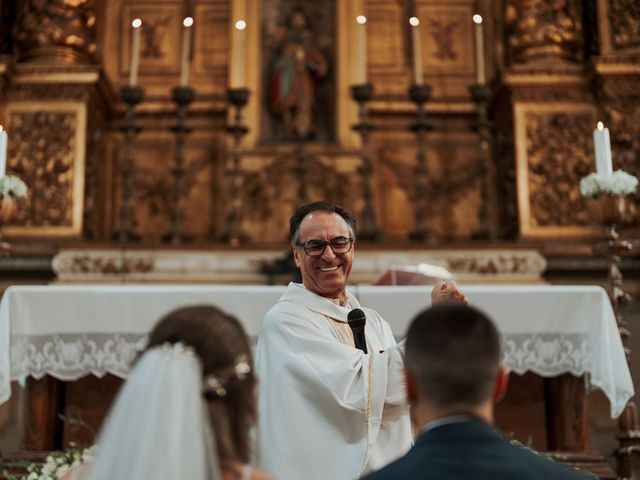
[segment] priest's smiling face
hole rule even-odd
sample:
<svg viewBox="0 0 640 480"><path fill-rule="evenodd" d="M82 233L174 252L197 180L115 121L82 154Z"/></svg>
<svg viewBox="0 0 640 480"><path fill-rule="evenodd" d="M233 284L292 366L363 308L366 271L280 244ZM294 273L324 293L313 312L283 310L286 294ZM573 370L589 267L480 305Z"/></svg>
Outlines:
<svg viewBox="0 0 640 480"><path fill-rule="evenodd" d="M346 286L352 266L355 246L354 244L348 253L335 254L330 245L325 245L324 251L321 256L309 256L302 247L294 247L293 252L296 264L300 268L304 286L309 290L323 297L339 299L342 304L346 299ZM333 212L315 211L305 216L299 227L299 242L304 243L310 240L322 240L326 241L340 237L347 238L352 238L352 234L345 220L339 215Z"/></svg>

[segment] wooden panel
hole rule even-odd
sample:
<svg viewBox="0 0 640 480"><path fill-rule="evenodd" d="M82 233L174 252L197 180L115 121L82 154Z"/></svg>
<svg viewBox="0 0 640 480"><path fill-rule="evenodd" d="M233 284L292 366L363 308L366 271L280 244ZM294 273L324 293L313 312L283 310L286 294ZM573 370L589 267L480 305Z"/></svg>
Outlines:
<svg viewBox="0 0 640 480"><path fill-rule="evenodd" d="M370 3L367 12L367 50L368 68L374 73L395 74L402 73L406 70L405 42L408 31L406 26L408 24L403 13L403 7L398 1L380 2Z"/></svg>
<svg viewBox="0 0 640 480"><path fill-rule="evenodd" d="M3 233L10 235L41 236L73 236L81 234L84 200L87 109L83 103L62 101L40 101L11 102L8 107L9 128L12 134L9 144L8 167L9 174L15 174L24 180L29 189L28 202L20 205L16 219L9 225L3 227Z"/></svg>
<svg viewBox="0 0 640 480"><path fill-rule="evenodd" d="M120 76L122 80L129 75L131 39L131 21L135 18L143 19L141 30L140 64L139 71L140 75L156 74L160 73L177 75L179 71L179 61L182 44L182 9L181 2L162 3L158 2L144 2L140 1L132 5L127 3L123 6L120 21L121 40L120 47Z"/></svg>
<svg viewBox="0 0 640 480"><path fill-rule="evenodd" d="M71 441L78 445L90 445L96 442L95 433L99 431L100 427L123 380L112 375L107 375L100 379L91 375L72 382L64 382L65 392L65 403L63 413L69 420L64 423L63 434L63 445L68 445Z"/></svg>
<svg viewBox="0 0 640 480"><path fill-rule="evenodd" d="M520 232L523 237L566 236L595 236L600 234L600 228L589 225L593 222L585 202L580 193L579 186L581 178L593 171L591 131L596 122L595 108L589 104L567 103L542 104L538 103L520 103L515 105L515 127L518 204L520 220Z"/></svg>
<svg viewBox="0 0 640 480"><path fill-rule="evenodd" d="M502 402L496 406L495 413L496 425L510 437L537 450L547 450L546 416L543 379L531 373L522 376L511 373L509 379L509 384L506 396Z"/></svg>

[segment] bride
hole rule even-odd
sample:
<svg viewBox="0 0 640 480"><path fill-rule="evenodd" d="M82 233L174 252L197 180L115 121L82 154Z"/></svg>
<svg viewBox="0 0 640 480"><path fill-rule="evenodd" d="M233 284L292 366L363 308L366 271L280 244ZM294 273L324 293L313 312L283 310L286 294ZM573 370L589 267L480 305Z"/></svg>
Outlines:
<svg viewBox="0 0 640 480"><path fill-rule="evenodd" d="M233 317L212 306L196 306L178 309L161 319L150 334L148 344L118 395L99 436L97 455L93 462L70 474L66 479L101 480L127 479L254 480L270 480L268 475L249 466L250 450L250 431L256 420L256 384L249 342L239 322Z"/></svg>

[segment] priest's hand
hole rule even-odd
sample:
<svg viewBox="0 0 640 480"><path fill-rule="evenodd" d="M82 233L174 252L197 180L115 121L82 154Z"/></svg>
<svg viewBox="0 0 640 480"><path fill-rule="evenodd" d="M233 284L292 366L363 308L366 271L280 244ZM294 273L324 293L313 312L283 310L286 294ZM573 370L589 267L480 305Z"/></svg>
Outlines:
<svg viewBox="0 0 640 480"><path fill-rule="evenodd" d="M448 303L459 303L464 305L468 305L468 300L464 294L459 289L455 281L449 280L451 281L438 281L431 292L431 306Z"/></svg>

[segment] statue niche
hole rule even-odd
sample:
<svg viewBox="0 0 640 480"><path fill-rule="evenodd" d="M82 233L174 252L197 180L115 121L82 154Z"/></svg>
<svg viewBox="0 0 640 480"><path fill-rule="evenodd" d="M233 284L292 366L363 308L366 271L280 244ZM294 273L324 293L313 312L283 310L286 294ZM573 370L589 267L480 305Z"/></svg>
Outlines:
<svg viewBox="0 0 640 480"><path fill-rule="evenodd" d="M323 32L332 31L319 24L322 19L306 9L297 7L289 9L279 8L280 18L286 18L273 28L265 21L267 68L264 73L266 110L268 117L265 130L265 138L266 142L281 141L330 141L333 137L333 95L329 94L333 89L330 42L328 35L319 35L310 23L310 18L318 19L316 26L320 26Z"/></svg>

